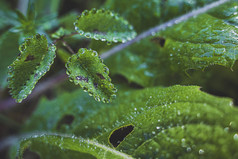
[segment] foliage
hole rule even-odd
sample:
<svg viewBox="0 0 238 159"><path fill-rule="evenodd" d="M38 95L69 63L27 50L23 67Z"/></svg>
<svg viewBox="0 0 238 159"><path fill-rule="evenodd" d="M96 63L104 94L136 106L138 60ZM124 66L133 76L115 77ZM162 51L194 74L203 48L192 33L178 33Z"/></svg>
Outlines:
<svg viewBox="0 0 238 159"><path fill-rule="evenodd" d="M25 126L24 131L46 130L52 132L72 133L85 138L96 139L98 142L110 147L111 144L109 139L113 132L118 129L129 125L133 125L133 131L125 132L121 131L118 135L122 135L125 140L121 140L116 136L114 140L120 143L116 149L133 156L137 158L155 158L161 156L168 158L172 158L178 155L182 157L190 156L194 157L203 156L203 157L220 156L231 158L238 155L236 151L237 143L236 133L238 129L238 119L236 115L238 110L232 106L232 101L229 99L215 97L200 91L198 86L172 86L174 87L162 88L158 87L139 90L120 92L118 99L109 105L98 104L83 96L79 99L75 99L82 94L82 90L78 90L71 94L64 94L54 101L42 100L38 108ZM46 138L39 136L37 139L27 138L26 141L33 141L33 145L27 146L33 151L37 151L44 155L46 150L40 149L34 142L38 141L44 143L46 142L51 143L51 138ZM56 145L58 154L65 153L61 149L60 143ZM62 144L68 144L73 141L62 141ZM228 145L234 145L233 149ZM223 151L216 151L221 148ZM53 108L49 110L49 106ZM216 145L220 145L218 149Z"/></svg>
<svg viewBox="0 0 238 159"><path fill-rule="evenodd" d="M15 98L17 102L20 102L28 96L31 92L35 85L42 76L48 71L49 71L50 67L52 64L55 57L55 49L56 49L54 45L48 46L48 43L46 37L38 34L32 38L30 38L26 39L24 43L19 47L20 53L20 54L14 62L8 67L9 69L9 73L8 71L9 76L8 78L9 84L9 88L11 88L10 94L11 93L13 98Z"/></svg>
<svg viewBox="0 0 238 159"><path fill-rule="evenodd" d="M145 1L137 0L111 0L99 1L53 0L49 2L45 0L29 0L29 5L19 11L12 11L11 6L12 2L3 0L0 4L0 100L6 99L8 90L11 95L18 103L23 102L18 109L24 114L22 118L23 123L18 130L23 136L14 145L9 152L11 158L27 158L27 154L33 154L39 158L238 158L237 148L238 144L238 110L231 99L213 96L200 90L201 88L216 95L237 97L237 92L238 24L238 2L233 0L197 16L169 27L159 32L154 32L149 29L200 7L208 5L216 0L149 0ZM127 46L103 61L100 56L103 52L112 51L114 46ZM12 122L12 115L21 116L17 110L9 110L10 114L6 113L1 116L0 125L3 119ZM151 35L139 41L134 40L135 36L147 30L151 31ZM28 102L22 101L30 94L39 81L39 86L29 98ZM11 100L0 102L0 109L6 106L1 104L12 104ZM69 81L63 82L62 76L67 73ZM233 98L236 105L238 99ZM36 97L37 92L42 95ZM19 45L20 55L17 49ZM59 78L54 74L60 74ZM126 43L121 45L117 43Z"/></svg>
<svg viewBox="0 0 238 159"><path fill-rule="evenodd" d="M127 21L120 17L116 14L110 11L101 9L102 10L100 10L93 9L89 11L85 10L78 18L74 24L75 26L76 31L77 31L82 35L88 38L92 38L96 40L106 41L111 42L123 42L123 43L134 38L136 34L133 30L133 27L129 25Z"/></svg>

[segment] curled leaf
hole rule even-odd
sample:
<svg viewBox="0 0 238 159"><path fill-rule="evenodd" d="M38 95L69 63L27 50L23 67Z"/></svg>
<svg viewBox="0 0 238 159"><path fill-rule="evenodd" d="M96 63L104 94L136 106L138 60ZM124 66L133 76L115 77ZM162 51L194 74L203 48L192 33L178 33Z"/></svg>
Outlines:
<svg viewBox="0 0 238 159"><path fill-rule="evenodd" d="M97 101L110 102L113 96L115 96L116 91L117 91L113 84L111 82L111 78L107 75L109 74L109 70L107 66L103 64L102 60L98 56L97 52L92 50L88 50L83 48L79 50L77 54L71 56L66 64L67 72L70 78L70 81L74 82L76 85L80 85L85 91L88 91L90 96L94 96L94 97Z"/></svg>
<svg viewBox="0 0 238 159"><path fill-rule="evenodd" d="M112 42L125 42L132 39L136 36L136 32L134 31L132 26L124 19L116 14L108 10L101 9L99 10L93 9L89 11L87 10L86 10L78 17L74 24L75 26L75 30L85 37L103 41Z"/></svg>
<svg viewBox="0 0 238 159"><path fill-rule="evenodd" d="M19 47L20 53L16 60L8 67L8 82L10 90L11 96L17 100L15 101L20 103L20 102L28 96L31 92L35 85L38 81L50 68L52 64L55 57L55 51L56 49L54 45L49 46L46 37L43 35L37 34L31 38L27 38L23 44Z"/></svg>

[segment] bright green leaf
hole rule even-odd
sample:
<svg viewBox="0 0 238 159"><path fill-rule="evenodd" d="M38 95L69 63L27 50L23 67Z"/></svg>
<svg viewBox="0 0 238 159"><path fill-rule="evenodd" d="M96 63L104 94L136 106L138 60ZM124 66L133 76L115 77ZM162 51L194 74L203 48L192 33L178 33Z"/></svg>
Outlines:
<svg viewBox="0 0 238 159"><path fill-rule="evenodd" d="M132 157L121 152L115 150L109 147L107 147L95 141L89 140L87 140L73 136L68 136L53 134L49 135L45 134L46 135L35 135L29 138L27 138L21 141L20 146L18 157L21 159L24 158L24 153L26 149L28 149L34 152L40 152L40 157L46 159L54 159L52 158L63 159L81 158L90 159L100 159L104 158L113 159L132 159Z"/></svg>
<svg viewBox="0 0 238 159"><path fill-rule="evenodd" d="M108 10L101 9L99 10L93 9L89 11L87 10L86 10L80 15L74 24L75 26L76 31L80 34L88 38L92 38L96 40L106 41L111 42L125 42L132 39L136 36L136 32L134 31L132 26L124 19L116 14Z"/></svg>
<svg viewBox="0 0 238 159"><path fill-rule="evenodd" d="M70 77L70 81L74 82L76 85L80 85L85 91L88 91L89 95L94 96L95 100L100 101L106 102L110 102L115 95L116 91L117 91L113 84L111 83L111 79L108 74L109 74L109 70L107 66L102 63L102 61L98 55L96 51L84 49L85 48L81 48L78 52L77 54L71 56L68 60L67 65L66 63L67 73Z"/></svg>
<svg viewBox="0 0 238 159"><path fill-rule="evenodd" d="M9 73L8 71L9 76L8 80L10 91L11 94L13 98L15 98L17 102L20 102L28 96L31 92L35 85L38 81L50 68L52 64L55 57L55 51L56 49L54 45L49 45L45 36L37 34L31 38L27 38L23 44L19 47L20 53L20 54L14 62L8 67L9 69Z"/></svg>

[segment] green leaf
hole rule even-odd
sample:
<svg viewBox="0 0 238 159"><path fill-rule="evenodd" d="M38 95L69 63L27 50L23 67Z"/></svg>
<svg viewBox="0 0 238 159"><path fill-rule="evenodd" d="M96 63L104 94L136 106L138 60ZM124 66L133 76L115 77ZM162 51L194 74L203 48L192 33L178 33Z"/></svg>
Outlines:
<svg viewBox="0 0 238 159"><path fill-rule="evenodd" d="M27 138L21 141L20 146L20 150L18 156L20 159L24 158L24 153L26 149L37 152L40 152L40 157L46 159L50 159L54 158L61 159L84 158L91 159L111 158L116 159L133 159L130 156L115 150L109 147L107 147L95 141L89 140L87 140L73 136L68 136L53 134L46 134L42 135L35 135L29 138Z"/></svg>
<svg viewBox="0 0 238 159"><path fill-rule="evenodd" d="M238 57L237 38L238 38L236 32L238 32L237 26L234 19L237 18L235 7L238 3L236 2L232 2L218 8L210 12L191 19L186 22L176 25L163 31L157 36L152 36L137 43L132 45L106 60L105 62L110 69L112 75L119 74L127 78L129 82L134 82L142 86L166 85L165 86L179 83L186 78L185 71L192 69L203 69L206 67L213 65L221 65L231 68Z"/></svg>
<svg viewBox="0 0 238 159"><path fill-rule="evenodd" d="M64 93L57 98L53 100L48 100L44 98L41 100L36 110L32 115L29 121L26 122L23 131L26 132L37 130L46 131L66 133L72 133L72 130L90 114L91 114L105 105L104 103L99 103L96 101L91 99L91 97L86 94L82 89L80 89L70 93Z"/></svg>
<svg viewBox="0 0 238 159"><path fill-rule="evenodd" d="M107 103L111 101L113 97L114 97L117 90L111 82L111 79L108 74L109 74L109 70L107 66L103 64L102 60L101 60L96 51L84 49L85 48L81 48L78 52L77 54L71 56L68 60L67 65L66 63L67 73L70 77L70 81L74 82L76 85L80 85L84 90L84 91L88 91L88 92L90 96L94 96L95 100L100 101L107 102Z"/></svg>
<svg viewBox="0 0 238 159"><path fill-rule="evenodd" d="M208 14L204 14L189 20L188 21L177 25L159 33L159 35L166 39L165 45L160 48L160 52L170 54L170 60L182 69L186 70L189 69L204 68L210 65L220 65L230 67L232 67L234 63L238 57L238 46L237 48L238 40L237 42L238 37L237 33L238 31L237 27L229 24Z"/></svg>
<svg viewBox="0 0 238 159"><path fill-rule="evenodd" d="M232 138L238 129L238 119L236 115L238 112L237 108L231 107L231 100L214 97L203 92L199 91L199 87L192 86L190 87L175 86L167 88L153 88L135 91L126 93L126 96L121 96L120 100L124 100L115 106L107 108L103 108L89 117L79 124L77 129L75 130L75 134L86 137L95 138L101 143L109 145L108 140L113 132L117 129L128 125L132 125L135 127L128 137L127 135L117 148L128 154L133 155L136 150L142 145L160 133L165 133L177 127L181 131L191 124L195 125L193 130L190 134L196 133L202 123L203 124L210 129L216 128L220 130L214 134L212 134L212 129L210 133L214 136L219 136L220 131L225 131L223 136L221 135L224 144L233 143L237 142ZM210 150L212 154L219 152L220 155L237 155L237 152L233 149L227 148L222 152L217 149L206 149L206 143L216 147L216 143L212 137L213 136L202 136L203 139L210 138L210 140L202 140L201 145L204 145L204 152ZM158 142L159 146L150 148L151 147L143 147L144 152L150 151L152 152L156 152L156 148L166 146L164 151L171 154L172 156L178 154L182 156L186 154L185 148L173 151L173 142L168 142L167 144ZM196 136L198 137L186 139L191 143L197 144L200 136ZM199 155L197 151L191 151L195 157ZM159 151L156 155L158 158L163 152ZM179 135L173 140L181 140ZM205 130L200 133L206 135ZM141 152L141 156L134 156L144 158ZM193 144L189 145L192 147Z"/></svg>
<svg viewBox="0 0 238 159"><path fill-rule="evenodd" d="M209 95L199 90L198 86L173 86L166 88L157 87L125 92L121 92L118 97L112 104L104 105L93 102L90 99L80 95L80 91L77 91L72 94L63 95L53 101L48 101L44 100L30 119L26 128L30 128L34 125L34 130L48 129L48 131L57 131L58 123L62 123L62 116L69 114L74 115L74 120L67 131L79 136L86 138L95 139L100 143L108 147L113 143L117 142L120 144L115 148L136 158L143 158L146 153L148 158L156 158L167 154L172 158L175 156L192 156L192 158L197 158L202 154L205 158L213 156L225 156L231 158L238 155L237 150L237 146L238 116L237 118L238 109L232 106L232 100L225 98L220 98ZM116 133L123 138L120 139L113 137ZM83 97L76 100L77 97ZM52 109L48 109L50 105Z"/></svg>
<svg viewBox="0 0 238 159"><path fill-rule="evenodd" d="M136 36L136 32L134 31L132 26L124 19L116 14L108 10L101 9L99 10L93 9L89 11L87 10L86 10L81 14L75 22L74 24L75 26L75 30L85 37L103 41L112 42L125 42L132 39Z"/></svg>
<svg viewBox="0 0 238 159"><path fill-rule="evenodd" d="M111 74L114 75L120 74L127 78L128 82L133 82L141 86L145 87L159 85L169 85L177 83L180 79L184 72L178 68L174 67L172 62L168 59L170 58L169 54L163 54L158 51L159 45L157 41L154 37L149 37L144 39L139 42L134 44L112 56L105 60L105 63L110 69Z"/></svg>
<svg viewBox="0 0 238 159"><path fill-rule="evenodd" d="M134 26L135 29L138 33L144 31L161 23L165 22L169 20L185 13L193 9L195 9L211 2L215 0L176 0L178 1L170 0L148 0L144 1L140 0L121 0L117 1L113 0L107 0L104 6L108 9L112 10L119 14L129 21L130 24Z"/></svg>
<svg viewBox="0 0 238 159"><path fill-rule="evenodd" d="M138 0L129 0L131 1L125 0L116 1L114 0L107 0L104 6L105 6L105 8L112 10L119 14L129 21L130 24L134 26L134 27L137 32L141 32L151 27L153 27L160 22L160 13L161 7L160 9L161 1L148 0L144 1Z"/></svg>
<svg viewBox="0 0 238 159"><path fill-rule="evenodd" d="M0 42L0 73L0 87L5 87L7 84L7 77L8 67L14 60L17 56L18 46L19 48L18 42L20 35L17 33L15 33L8 31L1 35Z"/></svg>
<svg viewBox="0 0 238 159"><path fill-rule="evenodd" d="M14 62L8 67L9 70L8 75L9 73L8 81L10 90L11 88L10 92L13 98L15 98L17 102L20 102L28 96L31 92L35 85L38 81L50 68L52 64L55 57L55 51L56 49L54 45L49 45L45 36L37 34L31 38L27 38L23 44L19 47L20 53L20 54Z"/></svg>
<svg viewBox="0 0 238 159"><path fill-rule="evenodd" d="M178 156L181 158L238 158L238 153L235 152L238 146L238 142L234 139L232 135L228 133L222 128L218 126L211 127L203 124L199 125L187 125L183 127L175 127L165 130L162 132L157 134L156 136L142 144L134 153L133 156L136 158L145 158L148 156L155 158L159 156L162 158L177 158Z"/></svg>

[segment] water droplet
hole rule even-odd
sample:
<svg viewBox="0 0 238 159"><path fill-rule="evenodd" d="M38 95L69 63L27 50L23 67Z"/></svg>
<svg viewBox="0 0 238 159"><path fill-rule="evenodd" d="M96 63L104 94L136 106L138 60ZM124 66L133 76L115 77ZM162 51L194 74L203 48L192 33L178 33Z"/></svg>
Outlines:
<svg viewBox="0 0 238 159"><path fill-rule="evenodd" d="M199 152L200 155L202 155L206 152L202 149L200 149Z"/></svg>
<svg viewBox="0 0 238 159"><path fill-rule="evenodd" d="M78 31L80 35L83 35L84 33L84 31L80 30Z"/></svg>
<svg viewBox="0 0 238 159"><path fill-rule="evenodd" d="M237 141L238 141L238 134L234 134L233 139Z"/></svg>
<svg viewBox="0 0 238 159"><path fill-rule="evenodd" d="M113 42L117 43L118 41L116 37L113 37Z"/></svg>
<svg viewBox="0 0 238 159"><path fill-rule="evenodd" d="M109 41L108 40L107 45L111 45L113 43Z"/></svg>
<svg viewBox="0 0 238 159"><path fill-rule="evenodd" d="M92 56L98 56L98 53L95 51L93 51L92 54Z"/></svg>
<svg viewBox="0 0 238 159"><path fill-rule="evenodd" d="M126 42L126 39L123 39L121 40L123 44L124 43Z"/></svg>
<svg viewBox="0 0 238 159"><path fill-rule="evenodd" d="M89 33L85 33L85 37L87 38L91 38L91 34Z"/></svg>
<svg viewBox="0 0 238 159"><path fill-rule="evenodd" d="M189 152L191 151L191 147L187 147L186 151Z"/></svg>

